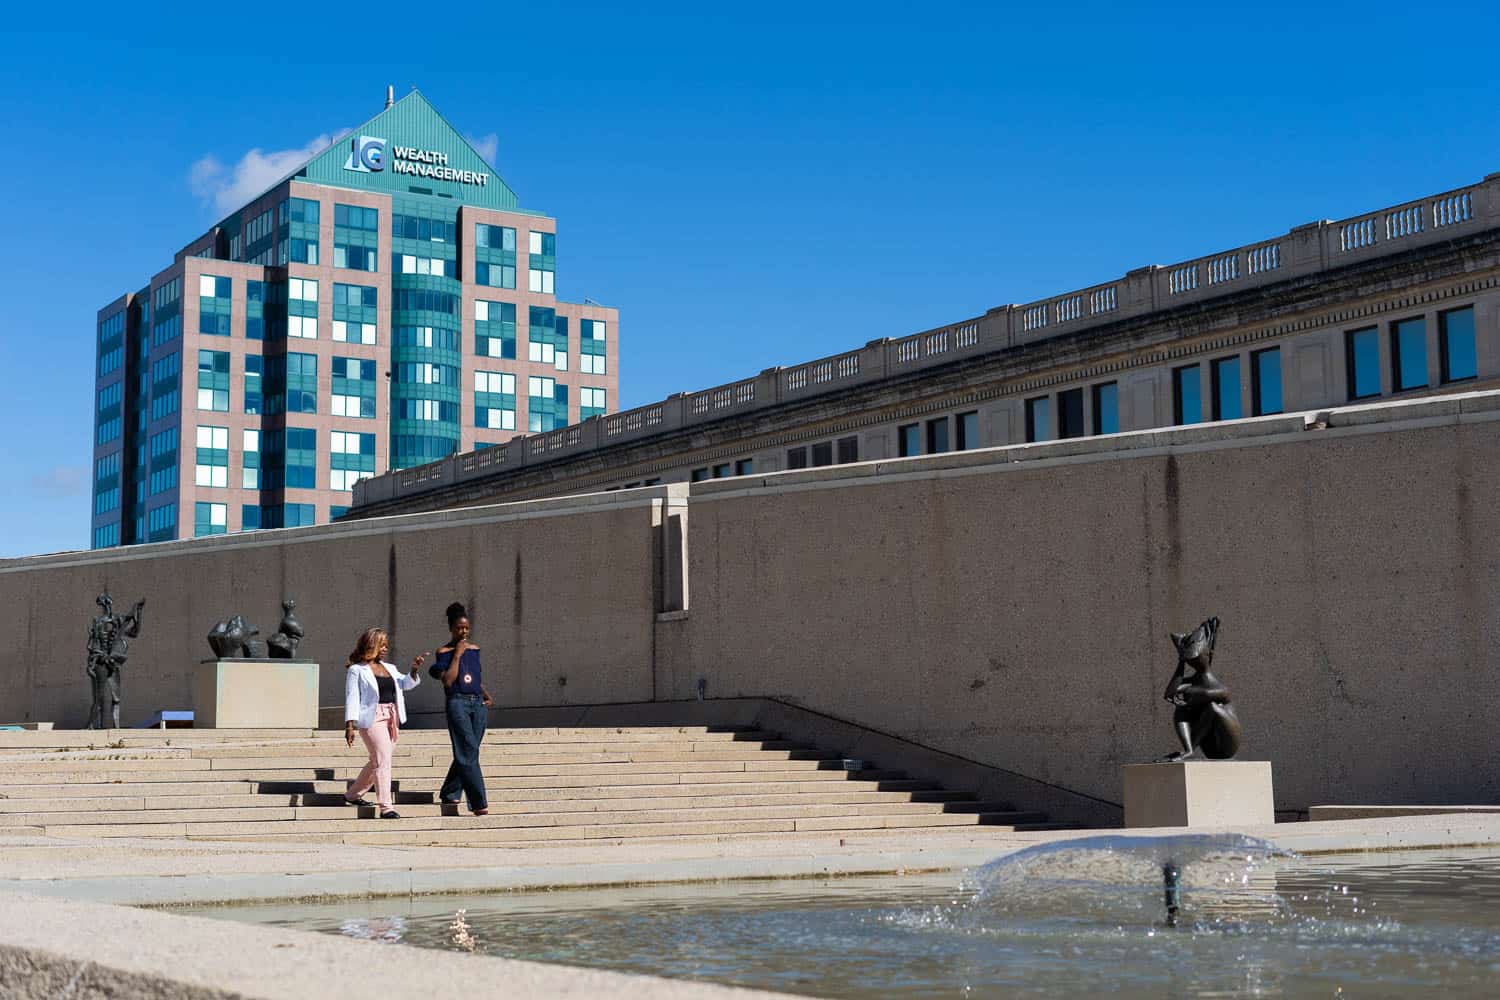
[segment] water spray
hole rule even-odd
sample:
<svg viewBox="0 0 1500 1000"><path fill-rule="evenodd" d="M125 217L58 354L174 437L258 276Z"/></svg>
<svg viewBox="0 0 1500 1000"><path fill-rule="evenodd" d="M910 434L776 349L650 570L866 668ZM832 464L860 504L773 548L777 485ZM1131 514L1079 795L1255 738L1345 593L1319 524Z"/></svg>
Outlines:
<svg viewBox="0 0 1500 1000"><path fill-rule="evenodd" d="M1164 900L1166 911L1166 924L1170 927L1176 927L1180 910L1180 887L1181 869L1177 862L1169 861L1163 865L1162 871L1164 884Z"/></svg>

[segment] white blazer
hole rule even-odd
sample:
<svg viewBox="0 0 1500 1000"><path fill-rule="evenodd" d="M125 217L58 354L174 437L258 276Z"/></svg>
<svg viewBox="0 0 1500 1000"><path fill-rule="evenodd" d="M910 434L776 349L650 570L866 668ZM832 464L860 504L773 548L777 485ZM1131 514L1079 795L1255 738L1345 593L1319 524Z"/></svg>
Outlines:
<svg viewBox="0 0 1500 1000"><path fill-rule="evenodd" d="M348 666L346 671L345 722L354 721L358 729L369 729L373 723L379 700L377 680L370 666L364 662ZM411 676L389 663L382 661L382 665L396 682L396 708L399 722L404 724L407 719L403 692L420 684L420 676Z"/></svg>

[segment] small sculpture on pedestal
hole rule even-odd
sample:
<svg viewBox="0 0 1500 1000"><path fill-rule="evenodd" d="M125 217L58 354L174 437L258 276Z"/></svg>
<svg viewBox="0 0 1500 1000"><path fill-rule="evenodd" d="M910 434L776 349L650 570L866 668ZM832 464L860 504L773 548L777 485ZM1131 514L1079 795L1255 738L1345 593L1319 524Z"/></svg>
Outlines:
<svg viewBox="0 0 1500 1000"><path fill-rule="evenodd" d="M302 625L294 614L295 600L289 598L282 601L282 605L284 613L277 632L270 637L268 644L271 658L293 659L304 633Z"/></svg>
<svg viewBox="0 0 1500 1000"><path fill-rule="evenodd" d="M216 657L221 660L230 659L262 659L266 657L266 643L256 638L260 632L257 627L247 624L243 616L237 614L217 623L209 633L207 639Z"/></svg>
<svg viewBox="0 0 1500 1000"><path fill-rule="evenodd" d="M1225 760L1233 758L1239 750L1242 727L1230 702L1230 692L1210 671L1219 624L1217 616L1203 621L1192 633L1169 635L1178 653L1177 667L1164 693L1164 699L1176 706L1172 722L1182 749L1159 759L1164 762L1210 759Z"/></svg>
<svg viewBox="0 0 1500 1000"><path fill-rule="evenodd" d="M112 600L107 590L95 599L102 612L91 621L88 636L86 672L91 681L92 697L88 729L118 728L120 724L121 670L128 656L128 640L139 636L145 599L137 601L128 615L114 614Z"/></svg>

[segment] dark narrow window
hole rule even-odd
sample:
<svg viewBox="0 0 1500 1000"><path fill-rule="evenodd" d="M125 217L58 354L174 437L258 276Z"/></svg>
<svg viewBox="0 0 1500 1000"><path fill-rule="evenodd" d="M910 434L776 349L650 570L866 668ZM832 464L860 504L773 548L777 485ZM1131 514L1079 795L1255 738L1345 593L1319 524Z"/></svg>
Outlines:
<svg viewBox="0 0 1500 1000"><path fill-rule="evenodd" d="M732 464L728 463L715 465L713 468L713 478L727 478L733 475Z"/></svg>
<svg viewBox="0 0 1500 1000"><path fill-rule="evenodd" d="M1044 396L1026 400L1026 439L1027 443L1051 440L1050 397Z"/></svg>
<svg viewBox="0 0 1500 1000"><path fill-rule="evenodd" d="M1427 337L1424 317L1395 322L1392 327L1391 346L1393 369L1393 391L1401 391L1426 387L1429 383L1427 368Z"/></svg>
<svg viewBox="0 0 1500 1000"><path fill-rule="evenodd" d="M1252 401L1253 413L1257 416L1283 413L1281 360L1279 348L1270 348L1256 352L1251 356L1252 372Z"/></svg>
<svg viewBox="0 0 1500 1000"><path fill-rule="evenodd" d="M1242 417L1241 394L1240 359L1236 357L1228 357L1212 361L1212 420L1230 420Z"/></svg>
<svg viewBox="0 0 1500 1000"><path fill-rule="evenodd" d="M858 462L858 436L849 436L837 440L837 460L839 464Z"/></svg>
<svg viewBox="0 0 1500 1000"><path fill-rule="evenodd" d="M1199 365L1192 365L1176 369L1173 373L1174 389L1174 422L1179 425L1195 424L1203 420Z"/></svg>
<svg viewBox="0 0 1500 1000"><path fill-rule="evenodd" d="M959 414L956 418L956 449L962 451L979 447L978 420L978 411L971 411Z"/></svg>
<svg viewBox="0 0 1500 1000"><path fill-rule="evenodd" d="M1380 365L1378 335L1377 329L1372 327L1348 332L1346 341L1347 347L1348 394L1351 399L1378 397L1381 392Z"/></svg>
<svg viewBox="0 0 1500 1000"><path fill-rule="evenodd" d="M902 426L898 428L898 457L909 457L921 454L920 425L915 423Z"/></svg>
<svg viewBox="0 0 1500 1000"><path fill-rule="evenodd" d="M798 447L787 450L787 470L793 470L806 468L808 464L807 459L807 449L804 447Z"/></svg>
<svg viewBox="0 0 1500 1000"><path fill-rule="evenodd" d="M1440 350L1442 365L1441 377L1443 382L1453 382L1476 378L1477 374L1476 344L1473 307L1468 307L1439 314Z"/></svg>
<svg viewBox="0 0 1500 1000"><path fill-rule="evenodd" d="M948 421L946 417L933 419L927 422L927 454L939 454L949 451L949 438Z"/></svg>
<svg viewBox="0 0 1500 1000"><path fill-rule="evenodd" d="M1118 395L1117 382L1097 384L1093 388L1093 401L1094 407L1093 434L1111 434L1119 432Z"/></svg>
<svg viewBox="0 0 1500 1000"><path fill-rule="evenodd" d="M735 476L745 476L753 474L753 459L736 460L735 467Z"/></svg>
<svg viewBox="0 0 1500 1000"><path fill-rule="evenodd" d="M832 442L820 442L811 447L812 466L818 467L833 465L833 447Z"/></svg>
<svg viewBox="0 0 1500 1000"><path fill-rule="evenodd" d="M1058 421L1060 438L1072 438L1085 436L1086 430L1084 419L1084 399L1082 387L1058 393Z"/></svg>
<svg viewBox="0 0 1500 1000"><path fill-rule="evenodd" d="M709 478L710 472L709 468L701 468L692 470L691 475L691 482L703 481Z"/></svg>

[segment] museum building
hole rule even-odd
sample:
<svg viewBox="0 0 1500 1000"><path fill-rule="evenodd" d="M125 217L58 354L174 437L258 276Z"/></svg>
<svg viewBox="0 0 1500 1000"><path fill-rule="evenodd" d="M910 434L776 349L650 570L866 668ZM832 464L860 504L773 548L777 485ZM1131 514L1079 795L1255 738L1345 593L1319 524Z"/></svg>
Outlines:
<svg viewBox="0 0 1500 1000"><path fill-rule="evenodd" d="M592 302L568 303L557 298L557 220L520 207L515 193L473 147L415 89L364 123L179 251L169 267L98 311L92 548L327 522L350 508L355 481L504 443L517 435L546 433L617 410L618 312Z"/></svg>
<svg viewBox="0 0 1500 1000"><path fill-rule="evenodd" d="M496 447L374 477L356 485L350 518L748 475L1239 419L1500 386L1500 173L1475 184L1333 221L1314 221L1261 241L1178 263L1142 267L1110 280L1025 304L1007 305L900 338L876 340L836 355L785 367L542 433L533 433Z"/></svg>

